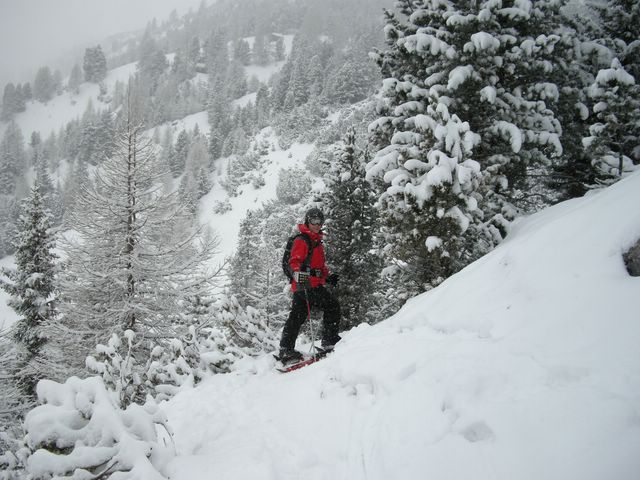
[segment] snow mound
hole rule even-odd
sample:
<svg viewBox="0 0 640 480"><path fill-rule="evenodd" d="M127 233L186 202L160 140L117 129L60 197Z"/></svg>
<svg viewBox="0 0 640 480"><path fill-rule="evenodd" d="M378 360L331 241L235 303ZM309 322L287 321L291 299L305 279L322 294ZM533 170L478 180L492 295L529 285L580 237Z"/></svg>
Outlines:
<svg viewBox="0 0 640 480"><path fill-rule="evenodd" d="M174 431L178 457L169 464L170 478L192 480L216 478L251 479L470 479L635 479L640 469L640 364L638 354L639 329L637 302L640 280L627 274L621 256L640 236L640 174L635 174L607 189L548 209L519 222L502 245L432 291L413 299L391 319L373 327L362 325L345 334L333 355L314 365L287 375L275 373L269 356L247 363L231 374L217 376L196 388L182 393L163 406Z"/></svg>

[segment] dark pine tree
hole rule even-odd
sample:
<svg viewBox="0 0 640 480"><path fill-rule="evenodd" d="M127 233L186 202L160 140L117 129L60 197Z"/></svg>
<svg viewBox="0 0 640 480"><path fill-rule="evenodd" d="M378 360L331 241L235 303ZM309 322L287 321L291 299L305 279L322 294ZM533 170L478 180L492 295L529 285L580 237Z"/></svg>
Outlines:
<svg viewBox="0 0 640 480"><path fill-rule="evenodd" d="M374 206L376 195L372 185L366 179L365 165L367 160L366 155L356 144L356 133L354 128L350 126L325 179L327 190L324 203L328 221L327 249L332 271L338 272L341 278L338 287L345 327L350 328L362 322L372 323L376 320L373 313L375 309L372 285L379 276L382 266L378 256L373 254L377 216Z"/></svg>
<svg viewBox="0 0 640 480"><path fill-rule="evenodd" d="M102 81L106 77L107 69L106 58L99 44L95 47L86 49L84 57L83 67L85 74L85 80L89 82L98 83Z"/></svg>
<svg viewBox="0 0 640 480"><path fill-rule="evenodd" d="M38 381L50 372L51 366L47 364L46 357L43 353L43 347L47 340L45 333L45 324L55 317L54 296L55 261L57 257L54 251L55 239L51 229L50 213L46 207L38 186L32 188L30 197L23 202L21 215L18 222L18 232L15 257L16 270L3 269L2 273L9 281L0 280L0 285L11 297L8 303L20 317L13 330L17 353L17 368L14 374L15 380L22 393L31 400L35 400L35 387Z"/></svg>

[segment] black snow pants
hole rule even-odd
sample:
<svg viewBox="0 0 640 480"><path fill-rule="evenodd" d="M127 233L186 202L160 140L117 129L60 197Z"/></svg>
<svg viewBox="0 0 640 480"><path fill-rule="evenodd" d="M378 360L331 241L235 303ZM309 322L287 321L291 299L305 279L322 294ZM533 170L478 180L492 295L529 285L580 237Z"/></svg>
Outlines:
<svg viewBox="0 0 640 480"><path fill-rule="evenodd" d="M339 302L333 294L323 286L319 286L314 288L308 288L306 291L302 290L296 291L293 295L292 305L290 313L284 327L280 344L281 349L289 350L294 349L299 332L309 313L308 307L323 309L322 340L323 346L334 345L340 338L338 334L341 314Z"/></svg>

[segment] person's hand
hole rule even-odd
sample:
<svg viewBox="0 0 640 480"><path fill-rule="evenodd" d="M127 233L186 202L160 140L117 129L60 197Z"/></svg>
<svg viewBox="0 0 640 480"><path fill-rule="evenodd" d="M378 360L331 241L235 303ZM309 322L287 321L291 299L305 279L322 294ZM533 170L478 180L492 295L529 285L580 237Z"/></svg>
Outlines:
<svg viewBox="0 0 640 480"><path fill-rule="evenodd" d="M336 286L339 280L339 276L337 273L333 273L329 275L328 274L327 280L326 278L327 283L333 286Z"/></svg>
<svg viewBox="0 0 640 480"><path fill-rule="evenodd" d="M303 288L305 288L309 286L309 273L307 272L296 271L295 273L294 271L294 281L295 279L297 285Z"/></svg>

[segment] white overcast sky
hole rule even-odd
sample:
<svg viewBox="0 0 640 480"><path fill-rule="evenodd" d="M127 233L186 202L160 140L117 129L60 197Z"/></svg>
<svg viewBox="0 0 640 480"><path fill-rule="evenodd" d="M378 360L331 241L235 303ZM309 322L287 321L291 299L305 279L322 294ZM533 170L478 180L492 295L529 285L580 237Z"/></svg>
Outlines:
<svg viewBox="0 0 640 480"><path fill-rule="evenodd" d="M76 46L99 41L111 34L141 29L154 17L160 22L168 17L174 9L181 13L186 13L190 8L197 9L202 0L0 0L0 89L4 88L4 84L10 81L16 82L33 81L33 76L38 67L49 64L51 66L56 59ZM208 0L204 2L210 4L213 0ZM62 72L65 77L69 72Z"/></svg>

